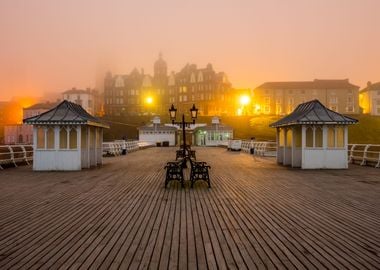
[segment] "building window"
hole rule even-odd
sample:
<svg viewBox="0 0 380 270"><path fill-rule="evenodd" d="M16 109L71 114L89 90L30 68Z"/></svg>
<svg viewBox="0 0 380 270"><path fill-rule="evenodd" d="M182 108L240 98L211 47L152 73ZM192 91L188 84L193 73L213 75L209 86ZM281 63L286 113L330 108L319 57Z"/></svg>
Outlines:
<svg viewBox="0 0 380 270"><path fill-rule="evenodd" d="M68 144L67 141L67 131L65 127L62 127L60 131L60 136L59 134L60 142L60 149L67 149Z"/></svg>
<svg viewBox="0 0 380 270"><path fill-rule="evenodd" d="M335 96L331 96L330 99L330 103L332 103L336 104L337 102L337 97Z"/></svg>
<svg viewBox="0 0 380 270"><path fill-rule="evenodd" d="M313 139L313 134L314 132L312 127L308 127L306 130L306 147L308 147L312 148L314 146Z"/></svg>
<svg viewBox="0 0 380 270"><path fill-rule="evenodd" d="M354 107L352 105L348 105L350 106L347 106L347 112L354 112Z"/></svg>
<svg viewBox="0 0 380 270"><path fill-rule="evenodd" d="M323 147L323 132L322 127L316 127L315 130L315 147L321 147L319 148Z"/></svg>
<svg viewBox="0 0 380 270"><path fill-rule="evenodd" d="M350 103L354 102L353 101L353 97L352 96L348 96L347 98L347 102Z"/></svg>
<svg viewBox="0 0 380 270"><path fill-rule="evenodd" d="M264 100L265 105L266 104L270 104L270 97L265 97Z"/></svg>
<svg viewBox="0 0 380 270"><path fill-rule="evenodd" d="M335 127L328 127L328 147L330 148L334 148L335 146Z"/></svg>
<svg viewBox="0 0 380 270"><path fill-rule="evenodd" d="M69 138L70 144L70 149L76 149L77 147L77 132L76 128L71 128L69 136L70 140Z"/></svg>
<svg viewBox="0 0 380 270"><path fill-rule="evenodd" d="M46 135L47 139L47 149L54 149L55 147L55 139L54 128L48 128L47 131Z"/></svg>
<svg viewBox="0 0 380 270"><path fill-rule="evenodd" d="M337 111L337 106L335 105L331 105L330 108L330 110L335 111Z"/></svg>
<svg viewBox="0 0 380 270"><path fill-rule="evenodd" d="M37 130L37 149L44 149L45 147L45 128L41 127L38 127Z"/></svg>
<svg viewBox="0 0 380 270"><path fill-rule="evenodd" d="M342 126L338 127L337 126L336 132L337 140L337 144L336 146L340 148L343 148L344 146L344 127L340 127Z"/></svg>
<svg viewBox="0 0 380 270"><path fill-rule="evenodd" d="M377 95L380 96L380 90L377 90Z"/></svg>
<svg viewBox="0 0 380 270"><path fill-rule="evenodd" d="M291 147L292 145L292 137L293 133L292 135L292 130L287 130L286 133L286 146Z"/></svg>

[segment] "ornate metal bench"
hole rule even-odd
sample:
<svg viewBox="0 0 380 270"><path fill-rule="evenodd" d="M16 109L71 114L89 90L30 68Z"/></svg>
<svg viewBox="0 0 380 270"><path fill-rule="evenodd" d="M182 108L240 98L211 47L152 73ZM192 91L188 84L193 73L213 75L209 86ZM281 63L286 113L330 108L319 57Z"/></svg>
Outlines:
<svg viewBox="0 0 380 270"><path fill-rule="evenodd" d="M207 163L205 162L201 162L190 159L191 166L190 177L191 184L191 188L193 188L195 182L199 180L203 180L207 182L209 188L211 187L209 173L209 169L211 169L211 166L207 165Z"/></svg>
<svg viewBox="0 0 380 270"><path fill-rule="evenodd" d="M183 160L178 160L180 161L168 162L167 161L167 165L164 167L166 170L165 187L166 189L167 185L170 181L175 180L180 182L182 187L184 187L184 176L183 174L184 162L187 162Z"/></svg>

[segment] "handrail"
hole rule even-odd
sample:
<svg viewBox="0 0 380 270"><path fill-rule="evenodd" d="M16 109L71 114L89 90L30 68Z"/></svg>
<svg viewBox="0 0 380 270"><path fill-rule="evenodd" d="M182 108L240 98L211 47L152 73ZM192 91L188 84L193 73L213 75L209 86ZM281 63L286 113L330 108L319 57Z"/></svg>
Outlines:
<svg viewBox="0 0 380 270"><path fill-rule="evenodd" d="M3 169L3 165L13 164L16 168L17 167L19 163L26 162L24 163L29 164L31 163L29 162L33 160L33 146L31 145L21 145L17 144L19 145L0 145L0 169Z"/></svg>
<svg viewBox="0 0 380 270"><path fill-rule="evenodd" d="M262 156L268 156L275 157L277 154L277 146L276 142L264 141L255 141L253 142L249 140L242 140L241 143L241 149L242 151L247 153L251 153L251 149L254 150L252 154ZM220 144L221 147L228 147L228 144Z"/></svg>
<svg viewBox="0 0 380 270"><path fill-rule="evenodd" d="M154 144L149 142L132 141L116 140L117 141L109 142L103 142L103 155L106 156L118 156L123 154L123 150L126 153L130 153L138 150L141 149L154 146Z"/></svg>
<svg viewBox="0 0 380 270"><path fill-rule="evenodd" d="M372 144L350 144L348 145L348 149L349 163L355 164L353 163L360 162L360 166L371 165L377 167L375 168L380 168L380 145Z"/></svg>

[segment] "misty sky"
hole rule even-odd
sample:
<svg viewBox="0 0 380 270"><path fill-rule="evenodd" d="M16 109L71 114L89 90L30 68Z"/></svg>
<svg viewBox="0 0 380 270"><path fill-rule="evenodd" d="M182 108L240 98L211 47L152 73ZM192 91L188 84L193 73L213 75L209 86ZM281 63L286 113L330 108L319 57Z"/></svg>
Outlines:
<svg viewBox="0 0 380 270"><path fill-rule="evenodd" d="M380 82L380 0L162 0L158 1L100 0L0 0L0 101L16 96L27 95L39 96L45 92L62 91L75 86L80 88L94 87L106 70L110 70L114 73L128 73L135 67L144 69L146 73L152 73L152 66L161 50L170 70L179 71L188 61L204 67L209 61L217 71L225 71L234 86L253 88L266 81L346 78L363 88L368 80Z"/></svg>

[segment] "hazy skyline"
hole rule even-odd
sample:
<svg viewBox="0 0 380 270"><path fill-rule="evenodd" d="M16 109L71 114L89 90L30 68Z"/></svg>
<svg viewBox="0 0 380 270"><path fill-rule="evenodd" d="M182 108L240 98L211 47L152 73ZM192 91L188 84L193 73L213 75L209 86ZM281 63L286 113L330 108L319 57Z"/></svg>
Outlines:
<svg viewBox="0 0 380 270"><path fill-rule="evenodd" d="M222 1L210 0L176 1L172 0L154 1L94 1L1 0L0 5L0 100L6 100L12 97L25 95L40 96L45 92L62 91L75 86L79 88L95 87L96 80L108 70L114 73L128 73L135 67L151 74L154 61L161 50L168 65L168 71L178 71L187 63L194 63L201 67L211 62L217 71L225 71L234 86L253 88L266 81L329 79L347 79L363 88L367 81L380 81L380 29L377 14L380 9L380 0L271 0L267 1L249 0Z"/></svg>

